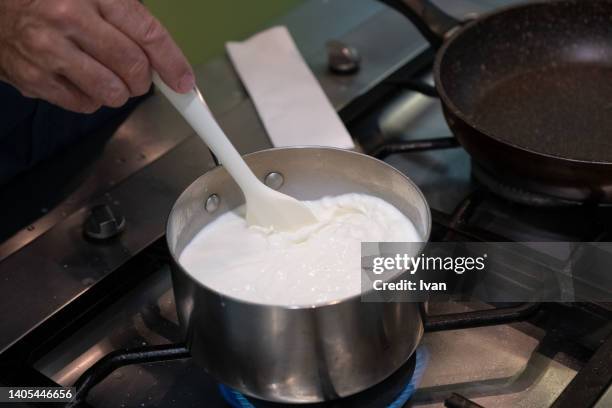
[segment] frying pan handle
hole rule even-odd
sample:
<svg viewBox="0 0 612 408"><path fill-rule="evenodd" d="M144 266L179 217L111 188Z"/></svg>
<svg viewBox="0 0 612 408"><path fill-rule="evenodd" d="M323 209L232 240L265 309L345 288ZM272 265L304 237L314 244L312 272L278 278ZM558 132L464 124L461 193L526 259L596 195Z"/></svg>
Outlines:
<svg viewBox="0 0 612 408"><path fill-rule="evenodd" d="M431 46L437 49L441 46L445 39L446 34L461 24L460 22L443 11L435 5L429 0L378 0L394 9L410 19L420 32L424 36Z"/></svg>

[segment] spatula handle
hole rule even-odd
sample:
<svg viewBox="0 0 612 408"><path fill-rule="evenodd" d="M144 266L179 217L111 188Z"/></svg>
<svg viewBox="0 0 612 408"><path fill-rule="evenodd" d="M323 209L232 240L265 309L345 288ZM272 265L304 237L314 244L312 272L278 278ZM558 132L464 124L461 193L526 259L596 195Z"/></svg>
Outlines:
<svg viewBox="0 0 612 408"><path fill-rule="evenodd" d="M208 146L239 185L245 194L254 188L260 183L247 165L241 158L239 153L231 143L216 121L197 87L184 94L177 93L166 85L156 72L153 72L153 82L192 127Z"/></svg>

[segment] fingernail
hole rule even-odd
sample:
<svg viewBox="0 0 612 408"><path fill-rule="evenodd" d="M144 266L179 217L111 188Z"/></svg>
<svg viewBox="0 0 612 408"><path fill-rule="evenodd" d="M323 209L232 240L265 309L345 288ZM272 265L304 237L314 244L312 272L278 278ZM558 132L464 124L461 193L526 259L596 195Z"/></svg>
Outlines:
<svg viewBox="0 0 612 408"><path fill-rule="evenodd" d="M182 93L185 93L191 90L195 87L195 78L193 74L191 73L186 73L180 80L178 84L178 91Z"/></svg>

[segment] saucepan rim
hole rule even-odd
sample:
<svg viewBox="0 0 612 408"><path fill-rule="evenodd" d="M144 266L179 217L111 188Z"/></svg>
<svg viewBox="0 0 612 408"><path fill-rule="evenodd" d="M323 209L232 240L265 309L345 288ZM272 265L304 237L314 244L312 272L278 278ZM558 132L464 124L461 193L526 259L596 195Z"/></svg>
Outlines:
<svg viewBox="0 0 612 408"><path fill-rule="evenodd" d="M319 310L328 308L343 303L351 303L360 299L365 293L370 293L373 289L343 298L313 305L286 305L261 303L243 299L222 293L204 284L190 274L179 262L170 242L168 233L171 220L177 204L181 199L185 193L203 177L210 174L214 177L213 173L224 171L223 165L219 165L207 171L190 183L176 199L168 216L166 224L166 242L174 265L196 285L200 288L222 299L224 303L230 302L244 306L281 310ZM332 147L311 145L298 145L300 146L281 147L277 147L265 149L243 155L246 160L250 157L275 151L300 149L307 150L331 150L362 157L363 159L372 160L381 164L403 178L423 203L425 210L425 233L421 242L425 244L429 241L432 225L432 219L430 206L425 196L420 189L411 179L394 167L377 158L355 151Z"/></svg>

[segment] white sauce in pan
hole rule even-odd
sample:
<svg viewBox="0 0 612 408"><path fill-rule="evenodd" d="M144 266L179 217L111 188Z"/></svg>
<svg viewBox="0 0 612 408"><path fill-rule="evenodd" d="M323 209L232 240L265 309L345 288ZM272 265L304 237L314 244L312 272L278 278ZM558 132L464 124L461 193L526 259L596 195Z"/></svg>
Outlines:
<svg viewBox="0 0 612 408"><path fill-rule="evenodd" d="M413 242L421 240L413 223L396 208L382 199L364 194L354 193L305 202L320 222L293 232L279 232L248 226L244 218L244 207L221 216L198 233L181 254L179 261L186 271L203 284L221 293L247 301L266 304L298 306L311 306L343 299L360 293L361 242Z"/></svg>

